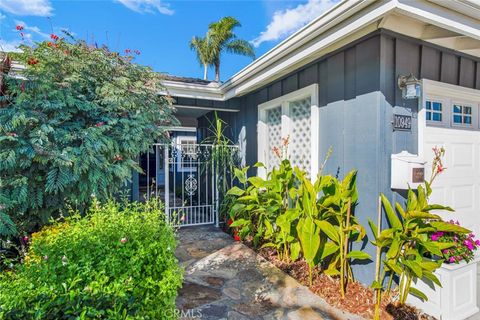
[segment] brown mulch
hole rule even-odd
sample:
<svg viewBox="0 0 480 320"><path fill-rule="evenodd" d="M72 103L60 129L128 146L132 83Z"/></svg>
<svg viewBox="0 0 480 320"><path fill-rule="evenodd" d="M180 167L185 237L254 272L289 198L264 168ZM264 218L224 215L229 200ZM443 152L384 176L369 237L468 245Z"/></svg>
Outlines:
<svg viewBox="0 0 480 320"><path fill-rule="evenodd" d="M298 261L291 263L279 260L274 249L268 248L264 248L259 250L260 255L267 259L277 267L297 280L303 285L307 286L310 290L324 299L331 305L347 312L359 315L367 319L373 319L375 302L374 295L374 291L370 288L364 286L358 282L349 283L345 297L343 299L339 290L339 279L328 276L318 271L313 273L312 285L309 284L309 276L308 265L303 261ZM407 305L403 306L398 305L392 301L392 297L383 296L382 299L382 307L380 319L385 320L434 320L434 318L423 314L413 307Z"/></svg>

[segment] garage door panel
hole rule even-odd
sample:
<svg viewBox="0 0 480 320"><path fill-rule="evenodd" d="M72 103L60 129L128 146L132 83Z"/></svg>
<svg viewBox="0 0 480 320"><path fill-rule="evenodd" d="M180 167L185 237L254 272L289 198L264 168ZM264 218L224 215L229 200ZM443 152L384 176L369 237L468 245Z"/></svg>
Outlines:
<svg viewBox="0 0 480 320"><path fill-rule="evenodd" d="M475 149L475 143L453 143L451 149L452 160L450 168L454 170L457 169L468 169L473 170L475 163L474 159Z"/></svg>
<svg viewBox="0 0 480 320"><path fill-rule="evenodd" d="M444 165L447 169L443 173L439 175L432 187L433 191L429 201L436 203L452 207L455 211L454 213L446 212L435 212L447 220L458 220L465 227L478 233L480 232L480 131L464 130L457 128L443 128L427 126L425 129L424 142L424 157L427 162L426 167L426 178L430 177L430 166L434 155L432 149L434 147L444 147L446 151L444 159Z"/></svg>
<svg viewBox="0 0 480 320"><path fill-rule="evenodd" d="M452 193L452 197L451 206L456 210L460 211L465 211L474 210L476 206L475 205L475 185L453 185L451 188Z"/></svg>

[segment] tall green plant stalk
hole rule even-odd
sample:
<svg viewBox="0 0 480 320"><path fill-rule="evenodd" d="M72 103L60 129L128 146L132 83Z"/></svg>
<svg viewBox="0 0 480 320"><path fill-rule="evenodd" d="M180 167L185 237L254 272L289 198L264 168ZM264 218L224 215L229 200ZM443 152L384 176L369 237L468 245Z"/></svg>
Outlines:
<svg viewBox="0 0 480 320"><path fill-rule="evenodd" d="M375 291L375 301L374 320L380 320L380 310L382 295L382 287L380 283L380 278L381 248L377 246L376 251L375 277L376 284L373 286ZM381 220L382 206L381 197L379 197L377 207L377 226L376 235L377 239L380 235L381 229Z"/></svg>

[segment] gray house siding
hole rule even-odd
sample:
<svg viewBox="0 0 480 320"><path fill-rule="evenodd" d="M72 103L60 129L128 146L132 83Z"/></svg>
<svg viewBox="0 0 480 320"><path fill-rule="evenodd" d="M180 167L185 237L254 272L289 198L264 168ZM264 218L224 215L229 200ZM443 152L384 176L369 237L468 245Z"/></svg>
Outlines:
<svg viewBox="0 0 480 320"><path fill-rule="evenodd" d="M418 146L417 100L403 100L397 84L398 75L414 74L418 79L424 78L463 86L480 90L480 71L478 59L444 48L385 30L378 30L302 68L239 99L240 112L228 115L229 119L225 119L233 127L232 136L234 142L240 130L245 126L247 143L246 158L248 165L253 165L257 159L257 129L258 105L314 83L319 83L320 123L319 145L321 158L325 155L329 147L333 146L333 153L327 164L324 172L343 177L349 170L358 169L359 203L354 213L365 227L368 219L376 220L378 195L381 191L393 200L401 201L402 197L390 189L390 155L405 150L417 154ZM393 113L413 115L412 132L392 130ZM373 280L374 272L372 265L359 265L354 266L354 272L357 279L368 284ZM374 247L366 241L359 246L374 257ZM256 173L252 169L250 174Z"/></svg>

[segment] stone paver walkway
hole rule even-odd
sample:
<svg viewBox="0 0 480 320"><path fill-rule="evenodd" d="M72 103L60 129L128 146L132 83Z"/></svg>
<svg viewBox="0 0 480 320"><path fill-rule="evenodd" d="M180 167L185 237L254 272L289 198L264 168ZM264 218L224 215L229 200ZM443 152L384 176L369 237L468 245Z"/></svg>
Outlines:
<svg viewBox="0 0 480 320"><path fill-rule="evenodd" d="M277 319L296 320L307 319L312 320L347 319L358 320L363 318L342 312L330 306L322 299L265 260L243 244L233 242L230 236L215 228L209 226L187 228L181 229L179 233L179 243L176 254L181 263L185 268L185 275L184 284L177 299L177 307L183 315L182 319L230 319L235 320L246 319Z"/></svg>

